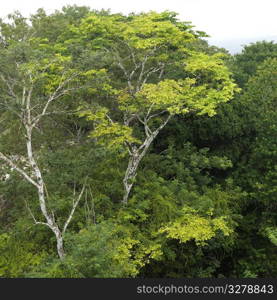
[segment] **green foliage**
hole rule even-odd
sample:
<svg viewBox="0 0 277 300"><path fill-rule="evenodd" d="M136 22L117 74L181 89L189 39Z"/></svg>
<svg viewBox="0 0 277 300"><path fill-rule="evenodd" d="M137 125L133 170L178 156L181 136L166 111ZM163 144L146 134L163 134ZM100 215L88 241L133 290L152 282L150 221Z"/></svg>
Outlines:
<svg viewBox="0 0 277 300"><path fill-rule="evenodd" d="M263 63L266 59L275 58L277 57L277 44L272 41L270 42L262 41L254 43L245 46L241 53L234 56L234 60L232 66L233 71L237 81L241 87L245 85L251 76L255 75L257 69L259 65Z"/></svg>
<svg viewBox="0 0 277 300"><path fill-rule="evenodd" d="M172 17L171 13L166 12L159 14L151 12L145 14L133 15L126 19L120 15L104 16L92 15L85 19L79 27L71 28L76 40L82 42L86 41L90 52L95 51L102 47L106 50L111 62L107 70L114 93L113 97L116 101L111 105L107 103L108 110L103 108L86 110L79 115L86 116L87 120L93 120L95 125L90 135L100 141L105 141L113 147L136 144L142 147L146 138L139 129L143 123L146 137L151 131L154 137L166 124L170 117L179 114L215 115L217 106L222 102L226 102L232 98L235 92L239 91L222 59L224 55L217 53L210 55L194 50L190 44L196 40L198 35ZM172 65L176 66L179 72L172 73Z"/></svg>
<svg viewBox="0 0 277 300"><path fill-rule="evenodd" d="M181 217L180 217L172 223L171 223L160 229L159 233L165 233L168 238L178 239L180 242L184 243L191 240L195 241L197 245L205 245L206 241L212 238L216 235L217 230L221 230L225 236L228 236L232 231L225 219L226 217L223 216L215 218L211 218L212 214L212 211L208 212L209 217L205 217L199 216L195 210L189 207L184 207L181 211Z"/></svg>
<svg viewBox="0 0 277 300"><path fill-rule="evenodd" d="M8 23L0 19L0 149L32 177L32 168L26 160L26 135L18 116L24 116L27 93L32 88L32 117L38 116L49 97L54 96L49 112L33 130L33 150L44 180L48 210L55 213L55 222L60 226L66 221L72 209L73 200L86 182L85 190L64 236L65 260L59 260L55 254L56 240L49 228L32 221L43 221L35 189L22 179L21 175L2 162L0 168L0 277L62 278L175 277L240 277L273 277L277 275L276 253L277 239L276 221L277 165L277 128L276 119L277 78L276 43L259 42L244 47L243 52L232 57L226 50L211 46L203 39L206 33L194 31L191 23L177 20L177 14L173 12L131 14L127 16L75 6L68 6L49 15L41 9L28 20L18 12L9 16ZM133 149L138 149L154 131L153 141L139 165L137 175L131 179L134 184L127 206L121 206L123 191L122 181L127 165L126 156ZM54 101L58 95L61 101Z"/></svg>
<svg viewBox="0 0 277 300"><path fill-rule="evenodd" d="M0 277L18 277L24 277L26 273L40 264L45 257L46 253L37 253L35 243L24 240L18 238L13 235L6 233L2 233L0 236L0 249L1 253L0 260Z"/></svg>
<svg viewBox="0 0 277 300"><path fill-rule="evenodd" d="M77 114L81 117L86 117L86 120L93 121L94 127L89 136L89 137L97 140L101 143L113 149L120 147L124 142L135 143L140 141L132 136L132 129L129 127L124 125L117 122L113 122L110 118L108 114L108 109L104 107L99 107L94 110L90 109L85 110L81 108L81 112Z"/></svg>
<svg viewBox="0 0 277 300"><path fill-rule="evenodd" d="M96 277L101 278L110 277L133 277L137 275L140 269L149 259L158 257L160 255L160 251L158 247L152 246L140 245L139 241L132 236L132 232L127 228L111 222L103 222L82 230L77 234L68 238L68 246L70 249L70 253L66 263L74 267L82 277Z"/></svg>

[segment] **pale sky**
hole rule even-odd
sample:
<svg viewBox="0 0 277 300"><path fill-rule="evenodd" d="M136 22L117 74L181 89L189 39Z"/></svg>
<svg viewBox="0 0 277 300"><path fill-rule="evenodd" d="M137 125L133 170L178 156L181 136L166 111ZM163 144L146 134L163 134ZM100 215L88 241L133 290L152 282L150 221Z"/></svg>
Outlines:
<svg viewBox="0 0 277 300"><path fill-rule="evenodd" d="M118 0L29 0L1 0L0 17L4 17L15 10L19 10L24 16L35 13L38 8L43 8L49 13L66 5L88 6L94 9L111 9L112 12L121 12L126 14L132 12L137 12L153 10L158 11L169 10L179 12L179 18L184 21L191 21L197 30L203 30L211 36L209 39L210 44L225 47L232 53L240 50L240 45L259 40L273 40L277 41L277 0L138 0L136 1Z"/></svg>

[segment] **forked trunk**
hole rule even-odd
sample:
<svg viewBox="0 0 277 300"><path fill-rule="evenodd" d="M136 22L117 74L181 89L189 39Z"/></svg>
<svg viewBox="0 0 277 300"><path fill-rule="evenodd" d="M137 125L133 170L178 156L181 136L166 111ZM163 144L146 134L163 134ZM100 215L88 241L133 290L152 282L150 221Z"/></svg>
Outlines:
<svg viewBox="0 0 277 300"><path fill-rule="evenodd" d="M125 175L123 180L124 190L124 194L122 202L125 206L128 202L128 198L129 200L130 193L134 184L134 181L137 174L137 170L139 166L141 160L145 155L148 149L152 143L155 138L168 122L171 119L172 115L168 115L168 116L165 121L161 124L159 128L152 132L149 128L145 122L144 126L145 124L145 131L147 136L144 141L142 145L137 149L138 148L129 146L129 154L130 154L128 166L126 170Z"/></svg>
<svg viewBox="0 0 277 300"><path fill-rule="evenodd" d="M145 155L152 142L158 133L157 131L150 136L146 139L139 149L132 149L129 160L128 167L127 167L123 181L124 189L124 196L122 202L126 205L128 201L130 193L134 184L134 181L137 174L137 170L139 166L141 160Z"/></svg>

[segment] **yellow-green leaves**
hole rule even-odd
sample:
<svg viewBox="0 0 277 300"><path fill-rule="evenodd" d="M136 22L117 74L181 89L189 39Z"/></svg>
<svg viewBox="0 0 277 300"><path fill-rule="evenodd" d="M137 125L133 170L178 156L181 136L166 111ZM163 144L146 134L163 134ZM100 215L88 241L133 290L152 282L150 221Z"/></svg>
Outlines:
<svg viewBox="0 0 277 300"><path fill-rule="evenodd" d="M195 89L194 97L188 101L188 106L197 110L199 115L206 114L210 116L214 115L216 112L215 110L219 103L226 102L232 98L235 92L239 92L240 90L233 81L227 67L223 63L222 58L224 55L220 53L215 54L210 56L206 54L198 52L191 52L191 54L187 60L185 70L189 72L190 76L197 79Z"/></svg>
<svg viewBox="0 0 277 300"><path fill-rule="evenodd" d="M49 44L48 39L36 38L30 38L24 45L24 55L25 59L16 62L15 71L26 87L31 86L38 91L38 92L48 96L54 92L58 87L70 78L76 73L76 70L72 69L71 66L72 57L66 53L66 48L60 44Z"/></svg>
<svg viewBox="0 0 277 300"><path fill-rule="evenodd" d="M90 228L83 228L75 237L75 245L71 252L73 255L74 263L83 274L89 277L134 277L138 275L142 267L146 265L152 259L159 259L162 255L161 246L158 242L147 239L141 239L143 236L132 230L132 226L126 226L110 220L101 222Z"/></svg>
<svg viewBox="0 0 277 300"><path fill-rule="evenodd" d="M81 40L89 41L91 46L95 49L100 49L109 45L111 40L112 40L114 35L118 34L119 29L117 25L117 20L121 18L114 16L101 16L91 15L82 21L81 25L77 27L71 26L71 30L74 35Z"/></svg>
<svg viewBox="0 0 277 300"><path fill-rule="evenodd" d="M212 212L211 212L205 216L201 216L196 210L189 207L184 207L182 211L182 215L174 221L163 227L158 231L161 233L165 233L168 238L176 239L183 243L188 241L193 240L199 245L205 245L206 241L207 241L216 236L217 232L220 231L226 236L230 235L233 231L229 224L224 216L212 218Z"/></svg>
<svg viewBox="0 0 277 300"><path fill-rule="evenodd" d="M188 32L179 30L177 26L168 20L162 19L160 14L155 12L151 12L147 14L142 14L136 17L132 18L130 22L122 26L122 31L121 37L126 41L133 47L137 49L150 49L156 47L166 46L166 45L170 44L174 46L179 46L180 44L194 40L194 35Z"/></svg>
<svg viewBox="0 0 277 300"><path fill-rule="evenodd" d="M119 99L121 109L133 112L141 112L143 108L146 112L151 107L151 111L160 110L165 110L172 114L182 114L194 111L200 115L207 114L211 116L216 113L216 108L220 102L225 102L231 99L236 89L236 86L228 76L228 73L226 69L226 75L224 72L219 82L211 78L211 84L205 83L199 83L197 78L192 78L188 77L183 79L178 80L166 79L155 84L145 84L141 90L134 97L130 97L126 92L122 93ZM216 73L217 79L220 75ZM218 66L221 72L221 67Z"/></svg>
<svg viewBox="0 0 277 300"><path fill-rule="evenodd" d="M0 278L7 277L15 278L22 277L25 272L33 268L41 263L46 256L46 252L38 252L33 243L29 241L23 241L7 233L2 233L0 236L0 253L1 251L0 260Z"/></svg>
<svg viewBox="0 0 277 300"><path fill-rule="evenodd" d="M274 245L277 246L277 229L276 225L275 227L271 226L273 227L266 227L264 231L265 231L265 234Z"/></svg>
<svg viewBox="0 0 277 300"><path fill-rule="evenodd" d="M96 139L100 143L104 144L111 148L116 148L121 146L126 142L135 143L140 141L132 136L132 128L121 124L112 120L111 119L108 114L108 109L103 107L96 107L95 109L81 108L78 114L81 117L85 117L89 121L93 121L94 129L90 133L89 137Z"/></svg>
<svg viewBox="0 0 277 300"><path fill-rule="evenodd" d="M196 39L196 34L189 28L172 18L171 13L161 13L151 12L125 17L119 15L105 16L92 15L86 18L79 27L74 29L75 34L89 47L91 51L100 50L108 56L111 63L107 68L107 76L109 76L109 83L115 91L111 100L113 109L109 113L105 108L93 115L87 114L87 118L94 121L94 129L90 136L100 141L109 141L110 146L121 145L126 142L146 145L145 141L140 142L133 134L140 134L140 129L143 125L146 138L154 132L156 133L164 127L173 115L192 113L213 116L219 104L230 100L237 89L226 66L224 66L221 54L208 55L204 53L193 51L191 45ZM109 115L113 118L115 114L116 122L110 120Z"/></svg>
<svg viewBox="0 0 277 300"><path fill-rule="evenodd" d="M114 65L121 69L120 80L125 80L125 84L119 93L118 101L121 109L125 112L136 113L143 117L151 110L152 113L166 111L170 114L177 114L194 112L200 115L205 114L213 116L219 103L229 101L238 89L231 78L230 73L223 63L223 54L209 55L191 50L190 43L195 41L196 35L189 27L185 28L179 21L173 21L171 12L158 13L150 12L124 18L120 15L104 16L91 15L84 20L79 29L75 28L75 33L79 34L80 38L91 43L93 50L95 45L113 56ZM167 64L173 64L184 69L183 77L169 78L160 76L166 69Z"/></svg>
<svg viewBox="0 0 277 300"><path fill-rule="evenodd" d="M191 88L196 81L193 79L187 78L179 81L171 80L167 80L161 81L157 84L145 84L142 90L138 94L138 99L140 99L140 102L144 101L144 104L148 106L152 105L153 110L162 109L166 109L169 113L174 114L179 113L183 113L187 112L185 105L186 98L189 97L189 93Z"/></svg>
<svg viewBox="0 0 277 300"><path fill-rule="evenodd" d="M74 32L90 40L92 45L96 48L109 45L113 47L110 41L120 40L126 43L131 47L142 50L147 50L163 46L167 46L170 45L178 47L183 44L194 40L195 36L190 32L182 30L175 24L174 24L165 18L161 14L154 12L137 15L124 20L119 16L100 16L92 15L86 18L81 25L80 28L71 28Z"/></svg>
<svg viewBox="0 0 277 300"><path fill-rule="evenodd" d="M152 243L148 245L141 245L139 240L136 240L130 237L125 237L117 247L117 252L112 258L115 264L121 264L123 269L125 273L132 277L134 277L139 274L140 269L150 262L151 259L156 260L160 259L162 255L161 246L160 244ZM122 261L129 262L122 265Z"/></svg>

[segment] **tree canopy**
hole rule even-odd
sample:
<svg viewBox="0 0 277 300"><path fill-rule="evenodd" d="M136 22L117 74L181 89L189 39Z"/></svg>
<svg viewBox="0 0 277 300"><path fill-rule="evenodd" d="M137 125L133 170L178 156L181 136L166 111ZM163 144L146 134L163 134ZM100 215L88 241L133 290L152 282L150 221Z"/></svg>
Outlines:
<svg viewBox="0 0 277 300"><path fill-rule="evenodd" d="M167 11L124 15L104 10L92 10L88 7L68 6L49 15L42 8L29 18L25 18L18 11L10 15L8 21L0 20L0 271L0 277L50 278L137 277L149 278L188 277L273 277L277 275L276 252L277 239L276 182L276 141L277 43L263 41L245 46L242 53L232 56L227 51L208 44L204 39L206 33L195 30L191 23L179 19L176 13Z"/></svg>

